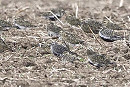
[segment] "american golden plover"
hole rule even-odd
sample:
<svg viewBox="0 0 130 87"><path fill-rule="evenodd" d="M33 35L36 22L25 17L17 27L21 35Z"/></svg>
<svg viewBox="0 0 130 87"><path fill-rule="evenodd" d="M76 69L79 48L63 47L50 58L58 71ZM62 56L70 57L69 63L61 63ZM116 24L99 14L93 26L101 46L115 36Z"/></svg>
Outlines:
<svg viewBox="0 0 130 87"><path fill-rule="evenodd" d="M66 16L66 19L65 20L71 25L77 26L75 27L81 26L81 22L80 19L79 19L72 15Z"/></svg>
<svg viewBox="0 0 130 87"><path fill-rule="evenodd" d="M81 39L78 35L70 33L66 31L62 32L61 33L61 39L67 43L70 44L81 44L85 41L81 40Z"/></svg>
<svg viewBox="0 0 130 87"><path fill-rule="evenodd" d="M62 52L69 51L68 48L62 45L57 44L59 43L54 42L52 43L50 49L51 47L51 51L55 56L59 57L64 53Z"/></svg>
<svg viewBox="0 0 130 87"><path fill-rule="evenodd" d="M82 22L81 27L83 31L87 33L91 33L90 28L89 30L89 26L95 34L98 34L99 30L103 27L103 24L100 22L90 19L87 20Z"/></svg>
<svg viewBox="0 0 130 87"><path fill-rule="evenodd" d="M108 66L106 65L111 64L110 60L106 57L108 56L104 54L99 54L96 52L95 52L91 49L87 49L88 62L93 65L99 68L102 66Z"/></svg>
<svg viewBox="0 0 130 87"><path fill-rule="evenodd" d="M118 34L114 32L114 30L106 28L104 28L99 31L99 36L104 40L108 42L112 42L117 40L121 40L123 38L121 36L117 35Z"/></svg>
<svg viewBox="0 0 130 87"><path fill-rule="evenodd" d="M60 31L62 31L62 29L63 28L59 27L53 23L51 21L51 23L47 25L47 29L48 35L52 37L53 38L58 38L59 36Z"/></svg>
<svg viewBox="0 0 130 87"><path fill-rule="evenodd" d="M31 23L27 20L26 20L24 16L20 16L14 20L14 25L17 27L15 28L22 29L33 27L37 27Z"/></svg>

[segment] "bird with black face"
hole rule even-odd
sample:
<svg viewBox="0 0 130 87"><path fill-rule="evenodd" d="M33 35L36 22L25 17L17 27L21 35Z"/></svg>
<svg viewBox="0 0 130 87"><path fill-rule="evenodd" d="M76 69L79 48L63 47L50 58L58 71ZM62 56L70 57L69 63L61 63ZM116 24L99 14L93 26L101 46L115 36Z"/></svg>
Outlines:
<svg viewBox="0 0 130 87"><path fill-rule="evenodd" d="M119 40L122 40L124 38L122 37L115 32L113 31L115 30L110 29L103 27L105 28L103 28L99 31L99 35L104 41L111 42Z"/></svg>
<svg viewBox="0 0 130 87"><path fill-rule="evenodd" d="M55 42L51 44L51 52L61 60L63 61L67 61L72 62L76 60L77 60L81 59L79 58L80 56L79 55L75 53L70 51L70 49L66 47Z"/></svg>
<svg viewBox="0 0 130 87"><path fill-rule="evenodd" d="M62 45L57 44L59 43L54 42L52 43L50 49L51 47L51 51L55 56L59 57L64 53L62 52L69 51L68 48Z"/></svg>

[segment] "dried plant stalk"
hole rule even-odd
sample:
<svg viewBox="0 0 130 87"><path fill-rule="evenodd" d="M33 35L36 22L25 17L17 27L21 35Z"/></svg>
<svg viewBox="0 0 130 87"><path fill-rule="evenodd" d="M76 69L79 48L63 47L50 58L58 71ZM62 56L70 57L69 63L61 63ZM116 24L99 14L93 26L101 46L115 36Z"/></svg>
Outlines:
<svg viewBox="0 0 130 87"><path fill-rule="evenodd" d="M99 40L98 40L96 36L88 24L89 29L95 38L102 47L103 47L104 43L103 46Z"/></svg>
<svg viewBox="0 0 130 87"><path fill-rule="evenodd" d="M51 11L49 11L53 14L51 15L55 15L54 16L62 25L64 25L62 21Z"/></svg>

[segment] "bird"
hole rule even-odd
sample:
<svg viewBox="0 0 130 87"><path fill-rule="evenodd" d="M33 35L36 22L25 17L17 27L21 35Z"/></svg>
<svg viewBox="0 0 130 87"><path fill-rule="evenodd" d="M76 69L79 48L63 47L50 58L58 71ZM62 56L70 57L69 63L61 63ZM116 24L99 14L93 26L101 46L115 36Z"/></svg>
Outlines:
<svg viewBox="0 0 130 87"><path fill-rule="evenodd" d="M90 19L83 21L81 24L81 29L86 33L92 33L89 28L91 28L91 30L92 30L94 34L98 34L99 30L103 27L103 23L97 21L92 19Z"/></svg>
<svg viewBox="0 0 130 87"><path fill-rule="evenodd" d="M60 33L60 31L64 30L60 27L51 22L51 24L50 22L47 26L47 29L48 35L52 37L53 38L58 38Z"/></svg>
<svg viewBox="0 0 130 87"><path fill-rule="evenodd" d="M80 57L77 53L70 51L71 50L66 47L62 45L57 44L59 43L53 42L51 45L51 52L61 60L64 61L74 62L76 60L80 60Z"/></svg>
<svg viewBox="0 0 130 87"><path fill-rule="evenodd" d="M12 27L13 27L13 23L12 25L11 22L10 22L0 19L0 31L7 30Z"/></svg>
<svg viewBox="0 0 130 87"><path fill-rule="evenodd" d="M87 50L88 62L93 65L97 67L98 68L102 67L103 66L108 66L106 65L111 64L111 62L109 58L108 59L106 54L100 54L96 52L95 52L91 49L90 48L88 49Z"/></svg>
<svg viewBox="0 0 130 87"><path fill-rule="evenodd" d="M79 19L72 15L68 15L70 16L66 16L65 20L71 25L77 26L75 27L81 26L81 22L80 19Z"/></svg>
<svg viewBox="0 0 130 87"><path fill-rule="evenodd" d="M64 51L60 57L62 61L68 61L73 63L74 61L79 60L81 59L79 55L76 53L69 51Z"/></svg>
<svg viewBox="0 0 130 87"><path fill-rule="evenodd" d="M0 25L0 35L2 35L3 29Z"/></svg>
<svg viewBox="0 0 130 87"><path fill-rule="evenodd" d="M106 25L107 28L115 30L123 30L123 28L122 28L118 25L114 23L108 22Z"/></svg>
<svg viewBox="0 0 130 87"><path fill-rule="evenodd" d="M56 21L57 20L57 18L61 18L65 14L65 10L63 8L56 8L56 9L52 9L51 12L40 12L40 16L44 16L45 18L51 20L51 21ZM55 14L55 16L52 13L54 13ZM51 12L53 12L51 13ZM58 17L56 18L56 17ZM56 17L55 17L56 16Z"/></svg>
<svg viewBox="0 0 130 87"><path fill-rule="evenodd" d="M3 40L2 35L3 31L7 30L12 27L14 26L10 23L12 22L10 22L0 19L0 53L4 52L5 50L9 50L14 51L10 48L9 48L5 41Z"/></svg>
<svg viewBox="0 0 130 87"><path fill-rule="evenodd" d="M55 42L53 42L50 47L51 51L51 54L52 52L55 56L60 57L65 51L69 51L70 50L66 47Z"/></svg>
<svg viewBox="0 0 130 87"><path fill-rule="evenodd" d="M51 52L50 47L50 43L46 42L43 43L43 42L38 45L40 46L42 50L41 49L42 54L50 54Z"/></svg>
<svg viewBox="0 0 130 87"><path fill-rule="evenodd" d="M99 31L99 35L104 41L111 42L118 40L120 40L124 38L118 35L116 35L118 34L114 32L114 30L107 28L103 27L105 28L103 28Z"/></svg>
<svg viewBox="0 0 130 87"><path fill-rule="evenodd" d="M83 44L84 41L82 40L81 39L77 34L71 33L66 31L62 31L60 34L60 38L64 41L69 44L75 44L73 45L78 44Z"/></svg>
<svg viewBox="0 0 130 87"><path fill-rule="evenodd" d="M12 52L12 49L8 47L8 46L5 41L1 38L0 39L0 53L1 53L7 50L11 50Z"/></svg>
<svg viewBox="0 0 130 87"><path fill-rule="evenodd" d="M37 27L30 22L25 19L25 16L20 16L14 20L14 24L17 29L24 29L28 27Z"/></svg>

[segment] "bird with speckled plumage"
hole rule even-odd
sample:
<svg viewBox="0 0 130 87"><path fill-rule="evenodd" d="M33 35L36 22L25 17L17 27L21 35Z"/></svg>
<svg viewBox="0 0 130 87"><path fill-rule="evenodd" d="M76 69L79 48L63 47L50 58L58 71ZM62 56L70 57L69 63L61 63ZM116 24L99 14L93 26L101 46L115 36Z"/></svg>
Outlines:
<svg viewBox="0 0 130 87"><path fill-rule="evenodd" d="M90 48L88 49L87 50L88 62L93 65L99 68L103 66L108 66L106 65L111 64L111 62L109 58L108 58L106 54L100 54L96 52L95 52L91 49Z"/></svg>
<svg viewBox="0 0 130 87"><path fill-rule="evenodd" d="M124 38L118 35L118 34L114 32L114 30L106 28L102 28L99 32L99 36L104 40L108 42L113 42L114 41L123 39Z"/></svg>

